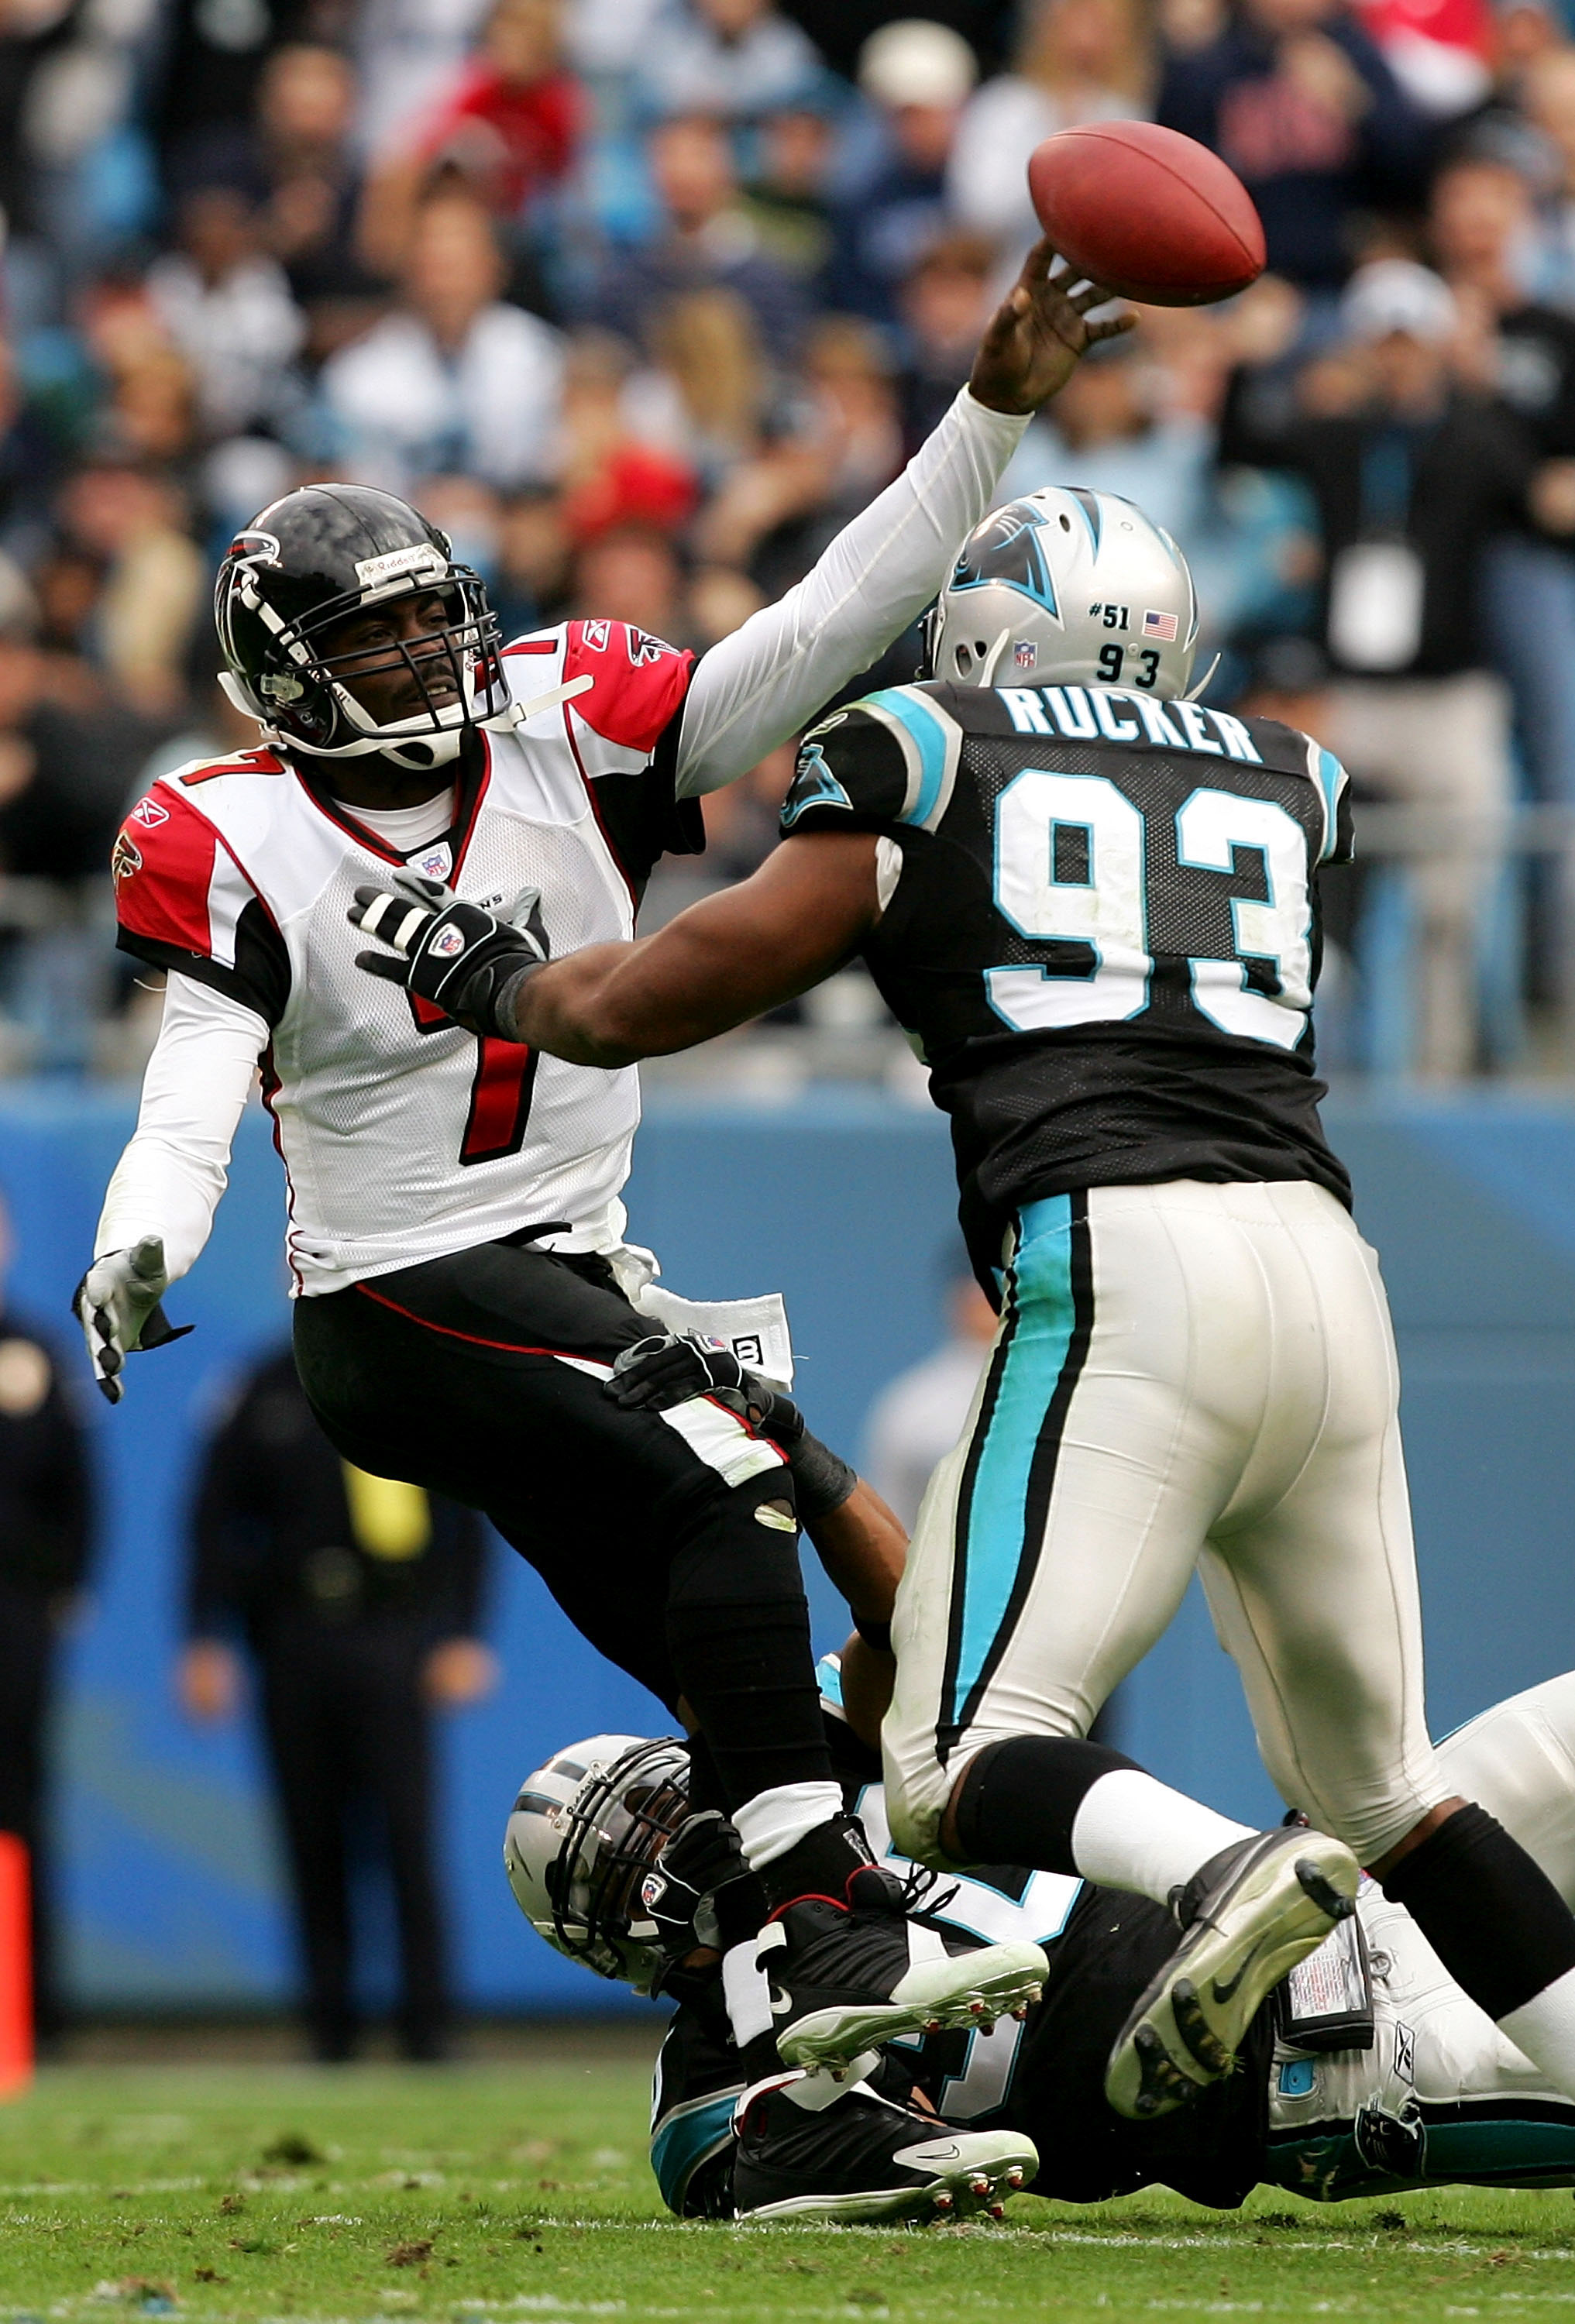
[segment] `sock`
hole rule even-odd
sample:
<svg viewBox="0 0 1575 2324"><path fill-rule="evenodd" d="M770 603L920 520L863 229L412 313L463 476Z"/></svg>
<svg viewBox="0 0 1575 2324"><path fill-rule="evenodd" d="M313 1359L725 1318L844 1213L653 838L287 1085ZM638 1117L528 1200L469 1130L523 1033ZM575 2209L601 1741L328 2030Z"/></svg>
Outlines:
<svg viewBox="0 0 1575 2324"><path fill-rule="evenodd" d="M792 1784L764 1791L734 1809L732 1818L751 1871L758 1873L780 1858L817 1829L843 1812L843 1798L840 1786L833 1781Z"/></svg>
<svg viewBox="0 0 1575 2324"><path fill-rule="evenodd" d="M1132 1766L1107 1773L1092 1784L1076 1812L1072 1828L1072 1852L1077 1872L1096 1884L1133 1891L1164 1904L1205 1862L1236 1842L1253 1836L1252 1829L1230 1820Z"/></svg>
<svg viewBox="0 0 1575 2324"><path fill-rule="evenodd" d="M1451 1976L1556 2088L1575 2096L1575 1917L1534 1859L1480 1806L1470 1803L1455 1812L1382 1877L1385 1894L1409 1911Z"/></svg>
<svg viewBox="0 0 1575 2324"><path fill-rule="evenodd" d="M977 1863L1024 1864L1145 1894L1162 1904L1213 1855L1248 1831L1153 1779L1119 1751L1075 1738L1023 1737L989 1747L968 1765L957 1802L956 1822L968 1860Z"/></svg>

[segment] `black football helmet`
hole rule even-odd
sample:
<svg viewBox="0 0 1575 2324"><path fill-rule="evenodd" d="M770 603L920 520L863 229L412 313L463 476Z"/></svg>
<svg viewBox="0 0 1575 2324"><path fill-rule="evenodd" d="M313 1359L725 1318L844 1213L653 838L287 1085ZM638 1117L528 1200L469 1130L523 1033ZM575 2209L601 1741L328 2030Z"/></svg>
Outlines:
<svg viewBox="0 0 1575 2324"><path fill-rule="evenodd" d="M499 624L477 573L453 561L448 539L413 508L385 491L333 482L299 488L270 505L231 542L216 580L215 621L226 669L220 680L233 703L288 746L326 759L378 752L417 772L452 761L468 728L509 717L510 706ZM431 593L441 596L444 619L422 635L391 644L380 660L354 657L357 677L404 666L416 681L424 708L392 724L378 726L344 680L345 657L333 653L333 629L348 616L397 597ZM441 669L456 682L434 697L428 680Z"/></svg>

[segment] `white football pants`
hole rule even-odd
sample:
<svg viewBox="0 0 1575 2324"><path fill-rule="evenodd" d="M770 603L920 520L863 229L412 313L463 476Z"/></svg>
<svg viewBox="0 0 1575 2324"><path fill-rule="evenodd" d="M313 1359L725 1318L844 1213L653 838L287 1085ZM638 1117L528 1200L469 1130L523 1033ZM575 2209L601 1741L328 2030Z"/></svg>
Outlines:
<svg viewBox="0 0 1575 2324"><path fill-rule="evenodd" d="M981 1748L1010 1737L1084 1735L1104 1701L1170 1623L1198 1566L1220 1640L1239 1666L1265 1765L1285 1800L1372 1863L1450 1792L1425 1729L1417 1582L1397 1417L1398 1372L1377 1260L1339 1202L1312 1183L1180 1183L1101 1188L1026 1205L1007 1279L1001 1324L961 1443L938 1466L922 1505L892 1626L898 1675L883 1736L891 1831L904 1853L939 1862L938 1825L956 1776Z"/></svg>

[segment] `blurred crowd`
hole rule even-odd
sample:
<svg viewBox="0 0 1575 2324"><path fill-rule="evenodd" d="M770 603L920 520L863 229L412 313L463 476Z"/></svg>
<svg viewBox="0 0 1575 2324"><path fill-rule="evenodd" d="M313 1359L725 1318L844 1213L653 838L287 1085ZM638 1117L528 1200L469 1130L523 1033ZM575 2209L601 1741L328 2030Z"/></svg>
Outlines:
<svg viewBox="0 0 1575 2324"><path fill-rule="evenodd" d="M1291 717L1347 760L1361 801L1364 864L1331 912L1322 1040L1336 1067L1432 1076L1570 1063L1561 1045L1575 1007L1575 42L1558 0L955 0L920 18L855 0L0 0L0 1069L134 1070L152 1006L107 949L105 865L115 822L147 776L210 746L251 740L216 687L207 587L217 553L262 503L303 479L350 475L413 497L487 578L508 630L588 611L703 649L801 575L840 525L893 475L964 380L979 329L1033 236L1025 162L1042 136L1082 121L1150 116L1208 143L1245 179L1265 218L1270 273L1225 308L1145 311L1141 330L1090 362L1023 443L1002 493L1071 481L1130 494L1178 536L1199 574L1213 699ZM710 853L658 882L657 914L760 860L791 762L785 752L709 806ZM877 1005L853 981L813 1004L861 1072L887 1055ZM912 675L911 637L880 675Z"/></svg>

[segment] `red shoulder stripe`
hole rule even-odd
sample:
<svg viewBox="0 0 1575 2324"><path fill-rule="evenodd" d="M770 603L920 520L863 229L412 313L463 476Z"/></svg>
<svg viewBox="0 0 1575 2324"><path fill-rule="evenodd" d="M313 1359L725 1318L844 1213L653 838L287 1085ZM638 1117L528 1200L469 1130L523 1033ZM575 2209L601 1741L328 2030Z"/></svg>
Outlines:
<svg viewBox="0 0 1575 2324"><path fill-rule="evenodd" d="M208 898L216 860L218 835L207 819L162 784L136 804L123 825L111 857L118 920L129 932L204 956L212 953Z"/></svg>
<svg viewBox="0 0 1575 2324"><path fill-rule="evenodd" d="M588 672L596 683L574 703L575 715L595 733L614 744L650 753L685 698L696 657L692 652L675 648L622 622L587 620L567 623L564 673L566 681Z"/></svg>

